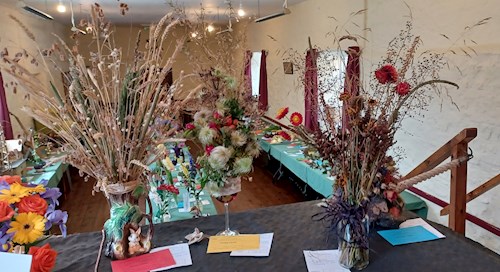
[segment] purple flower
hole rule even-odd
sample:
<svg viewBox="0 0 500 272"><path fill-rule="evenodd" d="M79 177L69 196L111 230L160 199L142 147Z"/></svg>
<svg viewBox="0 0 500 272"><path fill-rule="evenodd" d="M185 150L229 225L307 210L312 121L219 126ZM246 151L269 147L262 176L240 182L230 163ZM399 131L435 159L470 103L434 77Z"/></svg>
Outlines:
<svg viewBox="0 0 500 272"><path fill-rule="evenodd" d="M0 190L7 189L11 188L10 187L10 186L5 180L1 180L0 183Z"/></svg>
<svg viewBox="0 0 500 272"><path fill-rule="evenodd" d="M10 233L8 234L6 233L9 228L10 222L9 220L8 222L6 222L0 223L1 224L0 231L0 252L7 252L10 248L10 243L9 245L8 241L11 241L12 236L13 238L14 233ZM7 246L4 250L4 245L8 245Z"/></svg>
<svg viewBox="0 0 500 272"><path fill-rule="evenodd" d="M45 228L46 230L50 229L53 225L59 225L59 227L63 236L66 237L67 233L67 229L66 224L68 217L68 215L66 211L56 210L46 214L48 215L46 216L47 220Z"/></svg>
<svg viewBox="0 0 500 272"><path fill-rule="evenodd" d="M58 199L62 194L59 189L60 188L46 188L46 191L40 195L43 198L49 201L49 203L54 203L55 205L59 205Z"/></svg>

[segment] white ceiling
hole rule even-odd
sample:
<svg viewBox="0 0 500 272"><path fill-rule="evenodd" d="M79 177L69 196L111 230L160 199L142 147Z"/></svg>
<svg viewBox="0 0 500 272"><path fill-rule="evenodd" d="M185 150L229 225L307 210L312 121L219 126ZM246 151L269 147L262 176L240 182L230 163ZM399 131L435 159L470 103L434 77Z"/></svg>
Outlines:
<svg viewBox="0 0 500 272"><path fill-rule="evenodd" d="M251 17L253 19L282 11L284 0L180 0L72 0L75 19L87 18L90 7L93 3L99 3L105 12L106 18L115 24L147 24L156 21L169 11L171 2L178 6L184 7L188 15L192 18L196 18L196 14L200 14L200 3L202 3L205 10L205 20L216 23L228 22L228 3L231 3L236 12L241 4L246 13L245 18ZM70 23L70 4L71 0L0 0L5 5L10 5L21 6L23 2L53 16L58 21L62 23ZM120 3L128 4L129 10L125 16L121 16L119 7ZM60 1L67 7L67 11L64 13L57 12L56 7ZM301 2L307 0L288 0L288 6Z"/></svg>

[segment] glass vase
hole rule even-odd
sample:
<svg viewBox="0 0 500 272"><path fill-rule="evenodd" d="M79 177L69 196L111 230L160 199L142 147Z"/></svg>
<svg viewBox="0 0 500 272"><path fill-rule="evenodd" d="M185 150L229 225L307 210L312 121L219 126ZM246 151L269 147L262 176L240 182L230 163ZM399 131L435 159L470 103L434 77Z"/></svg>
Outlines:
<svg viewBox="0 0 500 272"><path fill-rule="evenodd" d="M369 245L368 241L369 229L369 219L366 215L361 222L347 223L347 220L340 220L337 226L338 239L339 261L340 265L348 269L353 268L357 270L363 270L369 263Z"/></svg>
<svg viewBox="0 0 500 272"><path fill-rule="evenodd" d="M228 178L224 186L225 187L220 188L217 194L216 199L224 204L225 218L225 229L217 234L217 236L232 236L239 235L238 231L230 229L229 220L229 203L235 199L237 195L241 190L241 177L236 177L234 178Z"/></svg>
<svg viewBox="0 0 500 272"><path fill-rule="evenodd" d="M110 218L105 222L104 227L105 240L104 255L112 259L124 259L147 253L151 250L151 242L153 235L152 208L151 202L146 195L147 204L149 207L149 214L143 213L139 207L139 196L134 196L135 185L132 189L126 190L122 193L108 193L107 198L110 209ZM148 231L142 234L142 229L139 223L144 219L148 220ZM117 184L121 188L127 188L128 183ZM115 184L108 185L109 189ZM121 191L117 190L110 189L110 191Z"/></svg>

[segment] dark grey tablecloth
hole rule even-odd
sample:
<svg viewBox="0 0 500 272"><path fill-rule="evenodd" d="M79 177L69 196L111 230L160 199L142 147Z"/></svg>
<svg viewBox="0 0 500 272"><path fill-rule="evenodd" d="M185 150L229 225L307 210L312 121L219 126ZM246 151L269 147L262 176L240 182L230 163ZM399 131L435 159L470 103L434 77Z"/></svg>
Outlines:
<svg viewBox="0 0 500 272"><path fill-rule="evenodd" d="M230 257L229 253L213 254L206 254L207 240L190 246L193 266L173 269L177 271L296 271L307 271L302 250L336 249L337 245L335 236L327 231L325 224L311 220L311 215L320 211L313 201L260 209L239 213L231 213L231 226L243 233L258 233L275 232L270 256L262 258L252 257ZM438 224L432 224L440 231L447 236L446 239L393 247L373 231L370 236L370 265L363 271L451 271L455 272L466 271L500 271L500 256L469 239L465 238ZM48 241L59 253L56 265L56 271L93 271L101 238L101 232L70 235L66 238L52 238ZM211 236L224 228L224 217L220 215L204 218L187 220L155 225L154 246L170 245L183 241L183 237L196 227ZM111 271L110 260L103 256L98 271Z"/></svg>

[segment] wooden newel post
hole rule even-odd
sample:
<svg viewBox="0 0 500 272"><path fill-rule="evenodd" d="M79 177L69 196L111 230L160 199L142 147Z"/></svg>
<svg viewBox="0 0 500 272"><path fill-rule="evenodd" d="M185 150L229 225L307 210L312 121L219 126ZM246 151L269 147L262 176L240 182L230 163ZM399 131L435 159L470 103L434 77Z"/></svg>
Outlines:
<svg viewBox="0 0 500 272"><path fill-rule="evenodd" d="M450 196L450 203L449 226L454 231L465 235L466 208L467 172L467 163L461 163L458 167L452 168L451 173ZM452 150L451 159L453 160L467 155L468 144L463 142L453 146Z"/></svg>

